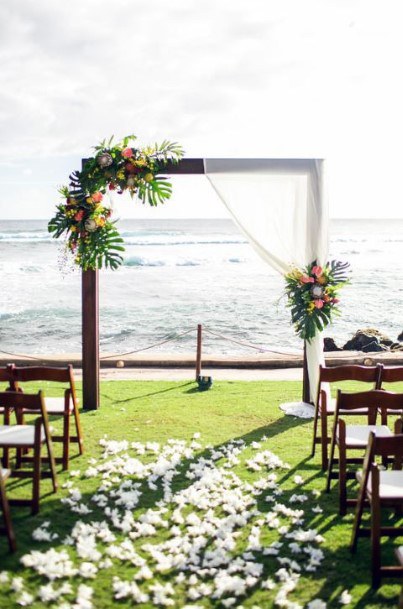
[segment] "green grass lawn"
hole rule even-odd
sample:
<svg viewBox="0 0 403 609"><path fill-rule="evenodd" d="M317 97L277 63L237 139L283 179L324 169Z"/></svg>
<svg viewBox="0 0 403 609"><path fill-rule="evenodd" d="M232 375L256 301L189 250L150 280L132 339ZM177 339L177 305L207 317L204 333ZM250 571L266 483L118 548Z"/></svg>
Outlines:
<svg viewBox="0 0 403 609"><path fill-rule="evenodd" d="M275 572L295 561L302 566L298 583L282 606L291 608L305 607L314 599L322 599L330 607L340 607L339 597L347 589L353 597L348 607L367 608L396 607L400 586L397 582L387 582L375 593L370 586L369 541L361 538L357 554L353 557L348 550L353 515L339 517L337 511L337 488L329 494L324 493L325 477L320 470L318 454L310 460L312 421L283 415L278 406L282 401L300 400L301 387L299 382L216 382L209 391L199 392L194 382L110 381L101 384L101 410L94 412L82 412L86 454L77 458L73 444L70 472L59 472L59 493L43 496L40 514L32 518L25 508L13 508L12 513L19 551L13 556L8 555L5 538L0 537L0 571L9 572L9 577L0 574L0 608L20 607L23 592L10 590L11 578L22 577L12 584L35 596L32 608L57 607L65 609L101 609L113 606L125 608L136 606L132 598L114 599L113 578L129 583L144 563L152 570L152 579L136 580L139 589L151 597L139 607L167 606L192 608L232 607L252 609L272 607L282 585ZM226 593L216 599L206 592L198 598L189 597L189 590L211 584L213 575L202 572L202 576L174 566L158 571L147 544L162 544L184 536L198 537L192 530L192 519L197 515L201 527L212 518L223 518L227 513L216 489L207 502L214 496L218 506L187 503L180 514L186 522L173 516L177 499L192 492L195 479L188 477L195 467L213 458L214 471L223 487L222 496L238 484L243 497L252 497L252 507L238 512L247 520L235 528L234 545L228 550L234 561L251 560L262 565L262 571L254 584L249 585L245 594ZM93 578L77 574L72 577L52 581L53 591L69 580L73 589L48 600L44 589L41 601L37 591L49 581L20 562L21 557L34 550L46 553L51 547L58 552L64 549L76 569L82 562L95 564L98 570ZM124 511L117 500L120 495L116 491L125 480L131 493L142 493L132 511L135 523L158 512L162 519L151 534L129 535L134 529L122 531L112 524L113 516L104 513L105 506L92 501L93 494L103 494L109 507L117 509L122 519ZM65 543L77 520L87 523L106 521L116 540L97 540L98 559L78 556L76 547ZM165 496L161 478L155 477L151 489L144 475L122 473L130 458L146 465L153 472L157 457L171 454L169 446L175 447L180 457L169 481L172 502ZM290 547L292 541L281 528L315 530L325 539L317 548L325 554L316 571L305 571L308 553L294 554ZM271 451L291 467L252 471L247 462L266 451ZM303 523L299 525L283 514L280 519L280 531L266 522L276 502L294 510L303 510ZM82 496L78 503L89 507L92 511L87 514L77 514L59 500L69 497L69 484L80 491ZM134 446L103 459L104 448L98 442L106 436L110 440L135 442ZM255 495L251 490L258 479L266 480L275 472L281 493L271 502L272 490L267 487ZM48 530L58 537L50 541L34 541L31 534L45 522L49 522ZM117 473L104 474L107 488L99 490L101 474L89 470L113 462ZM30 492L29 484L10 480L7 484L9 496ZM94 589L92 600L76 600L79 584L90 586ZM174 589L165 596L149 592L158 580L161 586L172 585ZM127 557L110 554L115 546L121 551L123 541L132 543ZM250 549L251 531L259 528L261 548ZM276 541L283 544L277 556L261 552ZM237 446L241 448L238 456L229 464L228 459L232 449ZM217 546L210 538L200 555ZM274 589L262 589L261 582L274 581ZM306 500L292 502L292 495L306 495ZM46 480L42 483L44 493L50 492L50 482ZM170 439L184 440L187 444L167 444ZM52 395L52 388L45 385L45 394ZM392 550L388 542L389 559L393 560ZM149 443L159 442L160 449ZM236 483L230 481L231 476L236 476ZM303 480L296 483L295 476Z"/></svg>

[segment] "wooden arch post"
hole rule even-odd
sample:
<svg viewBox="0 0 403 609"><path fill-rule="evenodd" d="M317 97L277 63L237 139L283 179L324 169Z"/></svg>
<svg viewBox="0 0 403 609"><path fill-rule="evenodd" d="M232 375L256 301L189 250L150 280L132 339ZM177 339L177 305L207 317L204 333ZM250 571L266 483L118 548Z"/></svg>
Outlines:
<svg viewBox="0 0 403 609"><path fill-rule="evenodd" d="M100 394L99 371L100 367L99 352L99 270L88 270L82 272L82 363L83 385L83 407L87 410L97 410L100 405ZM184 159L176 163L168 162L163 171L168 175L179 174L205 174L204 159ZM306 351L304 347L303 376L303 386L302 397L303 401L310 401L309 379L307 368ZM84 158L81 163L85 164L86 160Z"/></svg>

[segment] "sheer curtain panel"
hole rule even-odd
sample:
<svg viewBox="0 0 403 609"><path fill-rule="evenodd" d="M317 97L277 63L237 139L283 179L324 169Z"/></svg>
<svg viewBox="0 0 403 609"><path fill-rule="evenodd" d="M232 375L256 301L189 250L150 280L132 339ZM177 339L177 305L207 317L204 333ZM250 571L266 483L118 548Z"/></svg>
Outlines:
<svg viewBox="0 0 403 609"><path fill-rule="evenodd" d="M324 161L317 159L205 159L205 173L216 192L254 248L269 265L284 275L294 266L301 267L315 260L321 265L325 264L328 254L328 208L325 190ZM323 361L323 339L319 333L311 342L306 344L308 369L312 400L318 381L318 367Z"/></svg>

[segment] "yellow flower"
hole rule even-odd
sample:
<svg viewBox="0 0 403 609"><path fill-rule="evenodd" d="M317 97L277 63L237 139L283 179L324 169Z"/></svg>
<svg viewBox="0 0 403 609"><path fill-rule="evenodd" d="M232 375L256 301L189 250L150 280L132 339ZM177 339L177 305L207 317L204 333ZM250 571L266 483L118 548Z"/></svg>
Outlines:
<svg viewBox="0 0 403 609"><path fill-rule="evenodd" d="M75 226L71 226L70 230L71 232L75 232L77 231L77 227Z"/></svg>
<svg viewBox="0 0 403 609"><path fill-rule="evenodd" d="M117 173L116 175L119 180L122 180L126 177L125 176L124 170L120 169Z"/></svg>
<svg viewBox="0 0 403 609"><path fill-rule="evenodd" d="M291 278L294 279L299 280L300 278L303 274L299 269L295 268L287 275Z"/></svg>
<svg viewBox="0 0 403 609"><path fill-rule="evenodd" d="M154 179L154 175L150 172L148 173L144 176L144 178L146 182L150 182Z"/></svg>
<svg viewBox="0 0 403 609"><path fill-rule="evenodd" d="M308 314L312 314L313 310L314 312L315 306L315 305L313 301L311 301L307 306L307 312Z"/></svg>

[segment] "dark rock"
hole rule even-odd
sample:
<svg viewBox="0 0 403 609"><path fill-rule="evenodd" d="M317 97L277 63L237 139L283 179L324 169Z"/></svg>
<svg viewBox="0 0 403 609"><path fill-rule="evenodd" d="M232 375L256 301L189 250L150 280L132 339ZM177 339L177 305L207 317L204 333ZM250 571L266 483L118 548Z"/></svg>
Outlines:
<svg viewBox="0 0 403 609"><path fill-rule="evenodd" d="M375 340L373 340L373 341L362 347L361 351L368 353L373 352L382 352L390 350L385 346Z"/></svg>
<svg viewBox="0 0 403 609"><path fill-rule="evenodd" d="M398 335L397 339L398 341L403 342L403 332L402 332Z"/></svg>
<svg viewBox="0 0 403 609"><path fill-rule="evenodd" d="M389 344L393 344L390 339L378 331L370 328L371 329L358 330L355 334L343 347L344 350L350 350L367 352L371 352L389 351L389 345L386 345L384 341L390 341Z"/></svg>
<svg viewBox="0 0 403 609"><path fill-rule="evenodd" d="M324 337L324 352L342 351L340 350L342 349L338 347L335 342L333 338L328 337Z"/></svg>

